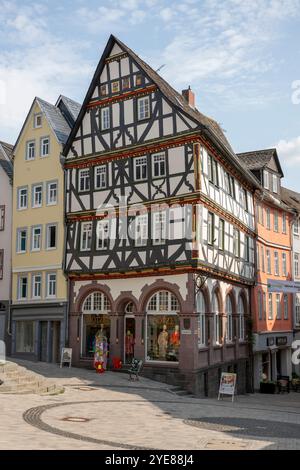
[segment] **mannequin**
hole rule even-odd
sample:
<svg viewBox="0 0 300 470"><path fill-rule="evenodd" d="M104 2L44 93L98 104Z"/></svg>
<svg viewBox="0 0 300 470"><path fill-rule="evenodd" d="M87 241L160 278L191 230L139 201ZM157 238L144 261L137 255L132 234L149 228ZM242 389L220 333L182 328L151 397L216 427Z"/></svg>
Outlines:
<svg viewBox="0 0 300 470"><path fill-rule="evenodd" d="M166 357L167 348L168 344L168 337L167 326L165 325L163 325L163 329L159 335L158 337L158 341L159 357L163 359L167 358Z"/></svg>
<svg viewBox="0 0 300 470"><path fill-rule="evenodd" d="M127 330L127 333L125 339L125 345L126 361L131 361L134 355L134 337L130 330Z"/></svg>
<svg viewBox="0 0 300 470"><path fill-rule="evenodd" d="M178 348L180 344L180 338L179 325L175 325L175 329L173 333L171 334L170 343L174 348Z"/></svg>
<svg viewBox="0 0 300 470"><path fill-rule="evenodd" d="M100 362L102 364L103 370L106 370L107 365L108 345L107 338L105 332L103 323L102 325L101 323L100 327L95 336L95 341L94 362L94 366L97 371L97 366Z"/></svg>

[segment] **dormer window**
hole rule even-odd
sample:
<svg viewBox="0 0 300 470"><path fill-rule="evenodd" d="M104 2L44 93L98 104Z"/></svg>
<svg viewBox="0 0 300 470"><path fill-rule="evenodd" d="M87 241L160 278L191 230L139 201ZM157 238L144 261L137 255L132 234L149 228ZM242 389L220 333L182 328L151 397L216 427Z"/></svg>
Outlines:
<svg viewBox="0 0 300 470"><path fill-rule="evenodd" d="M277 175L273 174L273 193L278 193L278 180Z"/></svg>
<svg viewBox="0 0 300 470"><path fill-rule="evenodd" d="M269 190L269 172L266 170L264 170L263 175L263 180L264 188Z"/></svg>
<svg viewBox="0 0 300 470"><path fill-rule="evenodd" d="M40 112L39 114L35 114L34 117L34 128L41 128L42 126L42 115Z"/></svg>

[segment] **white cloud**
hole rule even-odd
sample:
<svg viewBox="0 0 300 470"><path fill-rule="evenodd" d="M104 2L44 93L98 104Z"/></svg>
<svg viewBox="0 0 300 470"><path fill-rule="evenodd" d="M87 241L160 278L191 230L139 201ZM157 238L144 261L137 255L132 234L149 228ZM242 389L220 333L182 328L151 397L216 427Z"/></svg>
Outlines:
<svg viewBox="0 0 300 470"><path fill-rule="evenodd" d="M278 142L276 146L280 160L287 166L292 166L296 164L300 165L300 136L287 140L282 139Z"/></svg>

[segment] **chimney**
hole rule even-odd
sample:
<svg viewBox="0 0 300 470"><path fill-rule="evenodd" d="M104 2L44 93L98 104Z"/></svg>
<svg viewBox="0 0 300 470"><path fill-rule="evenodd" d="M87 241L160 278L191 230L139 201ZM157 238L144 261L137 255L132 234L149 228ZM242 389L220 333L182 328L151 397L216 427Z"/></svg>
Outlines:
<svg viewBox="0 0 300 470"><path fill-rule="evenodd" d="M191 89L189 85L189 88L184 90L182 90L182 95L189 105L193 108L195 108L195 95L193 91Z"/></svg>

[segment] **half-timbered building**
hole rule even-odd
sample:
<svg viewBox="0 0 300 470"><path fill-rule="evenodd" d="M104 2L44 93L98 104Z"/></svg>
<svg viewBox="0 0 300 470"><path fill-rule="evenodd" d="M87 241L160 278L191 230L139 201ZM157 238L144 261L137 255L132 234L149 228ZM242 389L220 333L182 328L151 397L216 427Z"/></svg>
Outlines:
<svg viewBox="0 0 300 470"><path fill-rule="evenodd" d="M216 392L221 371L237 371L239 391L245 390L250 373L247 321L249 313L249 290L254 281L254 244L255 234L253 193L258 183L237 158L219 125L196 109L194 95L190 87L179 94L147 64L117 38L111 35L96 70L78 117L64 149L65 161L67 234L65 266L70 282L69 338L76 364L92 365L95 335L102 324L108 338L110 363L119 358L126 363L133 355L144 360L143 374L172 383L178 383L195 393L210 395Z"/></svg>

